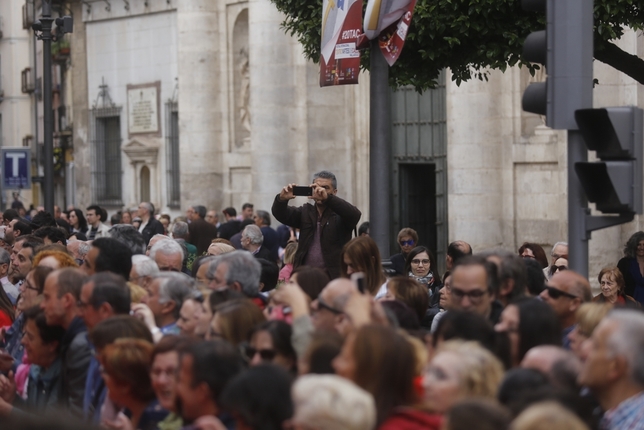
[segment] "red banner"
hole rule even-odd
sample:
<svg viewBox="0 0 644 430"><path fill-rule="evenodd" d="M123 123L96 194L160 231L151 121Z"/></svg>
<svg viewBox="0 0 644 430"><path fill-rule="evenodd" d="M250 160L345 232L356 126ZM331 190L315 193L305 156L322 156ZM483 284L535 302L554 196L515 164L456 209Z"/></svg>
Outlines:
<svg viewBox="0 0 644 430"><path fill-rule="evenodd" d="M396 62L400 55L408 32L410 23L412 18L416 0L411 0L406 11L398 21L398 22L391 25L382 32L378 38L380 49L390 67Z"/></svg>
<svg viewBox="0 0 644 430"><path fill-rule="evenodd" d="M320 87L350 84L357 84L360 65L360 53L356 48L356 41L362 32L362 0L324 0L323 5L322 36L320 67Z"/></svg>

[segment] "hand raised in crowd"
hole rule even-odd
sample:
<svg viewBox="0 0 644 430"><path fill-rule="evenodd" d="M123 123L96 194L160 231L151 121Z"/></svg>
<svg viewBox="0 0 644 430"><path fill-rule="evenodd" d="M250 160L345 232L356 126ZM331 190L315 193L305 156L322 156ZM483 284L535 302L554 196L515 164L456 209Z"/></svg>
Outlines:
<svg viewBox="0 0 644 430"><path fill-rule="evenodd" d="M346 336L351 331L359 328L364 325L373 324L390 325L385 313L380 303L375 301L373 297L368 294L361 294L357 289L351 293L344 309L344 313L347 317L340 320L336 328L340 333Z"/></svg>
<svg viewBox="0 0 644 430"><path fill-rule="evenodd" d="M313 194L311 197L313 200L323 202L327 200L328 196L327 190L323 187L320 186L316 184L310 184L313 189Z"/></svg>
<svg viewBox="0 0 644 430"><path fill-rule="evenodd" d="M14 359L11 355L4 351L0 351L0 372L6 373L7 372L11 369L14 363Z"/></svg>
<svg viewBox="0 0 644 430"><path fill-rule="evenodd" d="M308 315L310 312L307 296L297 283L287 282L276 289L272 296L275 301L291 307L291 312L294 319L304 315Z"/></svg>
<svg viewBox="0 0 644 430"><path fill-rule="evenodd" d="M295 196L293 193L293 188L296 184L291 183L286 186L281 190L279 198L281 201L285 201L290 200L295 198Z"/></svg>
<svg viewBox="0 0 644 430"><path fill-rule="evenodd" d="M3 375L0 375L0 399L1 399L10 404L12 404L15 398L16 394L16 384L14 378L14 374L11 370L7 376Z"/></svg>

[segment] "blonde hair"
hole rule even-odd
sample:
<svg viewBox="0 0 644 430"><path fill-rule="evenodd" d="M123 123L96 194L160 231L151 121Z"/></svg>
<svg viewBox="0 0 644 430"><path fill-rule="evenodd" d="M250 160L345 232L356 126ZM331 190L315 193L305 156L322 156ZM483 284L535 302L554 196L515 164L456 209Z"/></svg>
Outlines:
<svg viewBox="0 0 644 430"><path fill-rule="evenodd" d="M376 423L376 411L374 399L369 393L348 380L336 375L304 375L297 379L292 388L292 393L294 405L294 421L303 424L306 429L309 423L313 424L316 430L333 430L337 429L354 430L372 430Z"/></svg>
<svg viewBox="0 0 644 430"><path fill-rule="evenodd" d="M284 250L284 255L283 260L284 264L292 264L294 261L295 254L297 250L298 245L297 242L289 242Z"/></svg>
<svg viewBox="0 0 644 430"><path fill-rule="evenodd" d="M144 297L148 296L148 292L142 287L132 282L127 282L127 286L129 287L131 295L131 303L134 304L142 303Z"/></svg>
<svg viewBox="0 0 644 430"><path fill-rule="evenodd" d="M212 255L220 255L229 253L235 251L234 247L225 243L219 242L212 242L208 249L212 248L211 247L215 248L220 252L217 254L209 254Z"/></svg>
<svg viewBox="0 0 644 430"><path fill-rule="evenodd" d="M538 403L524 410L511 424L510 430L588 430L588 426L572 412L555 402L550 401Z"/></svg>
<svg viewBox="0 0 644 430"><path fill-rule="evenodd" d="M578 331L583 335L587 337L591 336L594 330L601 321L613 307L613 305L609 303L583 303L576 312L576 316Z"/></svg>
<svg viewBox="0 0 644 430"><path fill-rule="evenodd" d="M461 385L463 389L463 394L468 397L477 397L495 398L497 394L498 388L504 376L504 369L500 360L477 342L473 341L450 340L441 344L437 351L436 355L445 352L452 353L457 356L461 363Z"/></svg>

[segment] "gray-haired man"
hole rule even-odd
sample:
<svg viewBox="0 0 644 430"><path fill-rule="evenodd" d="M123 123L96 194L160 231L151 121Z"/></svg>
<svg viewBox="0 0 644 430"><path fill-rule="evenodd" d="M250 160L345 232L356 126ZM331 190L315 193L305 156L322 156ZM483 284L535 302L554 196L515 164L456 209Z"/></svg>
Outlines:
<svg viewBox="0 0 644 430"><path fill-rule="evenodd" d="M307 203L299 207L288 206L288 201L295 198L293 191L294 184L287 184L276 197L272 207L272 213L278 221L288 226L300 229L299 243L294 259L294 268L304 265L321 268L326 271L332 279L340 276L340 255L342 248L351 238L352 233L360 219L362 213L354 206L337 196L337 180L333 173L326 171L322 171L313 175L312 194L309 198L314 199L314 204Z"/></svg>

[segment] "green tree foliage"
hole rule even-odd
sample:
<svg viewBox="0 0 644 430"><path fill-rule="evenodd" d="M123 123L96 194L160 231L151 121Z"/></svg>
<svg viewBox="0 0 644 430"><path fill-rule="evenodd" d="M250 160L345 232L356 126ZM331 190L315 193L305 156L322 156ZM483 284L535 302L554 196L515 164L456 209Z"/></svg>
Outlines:
<svg viewBox="0 0 644 430"><path fill-rule="evenodd" d="M393 87L412 85L419 91L435 86L441 69L450 68L453 80L458 84L473 78L486 79L489 70L496 69L503 71L507 68L518 64L527 66L533 73L539 66L526 63L521 58L523 41L530 32L546 28L543 14L527 12L522 9L520 0L418 0L405 46L399 59L390 71L390 83ZM611 42L622 36L625 27L643 29L644 1L626 0L595 0L595 58L612 66L644 84L644 60L625 52ZM306 57L318 63L320 54L320 32L322 12L322 0L271 0L286 17L282 25L289 34L295 35L303 46ZM362 58L362 67L368 69L369 61L367 51Z"/></svg>

